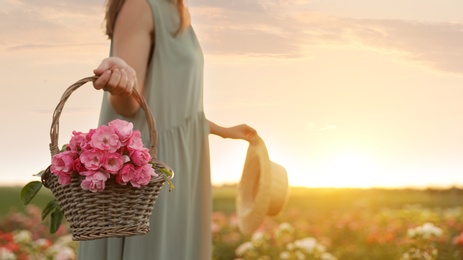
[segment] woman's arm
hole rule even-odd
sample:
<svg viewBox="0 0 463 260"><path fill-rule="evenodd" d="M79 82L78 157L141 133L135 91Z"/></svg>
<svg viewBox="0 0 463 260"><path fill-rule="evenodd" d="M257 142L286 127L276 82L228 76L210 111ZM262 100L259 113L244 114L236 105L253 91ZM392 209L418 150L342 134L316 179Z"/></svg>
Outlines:
<svg viewBox="0 0 463 260"><path fill-rule="evenodd" d="M154 37L154 26L152 16L151 9L147 1L143 0L126 0L118 15L115 25L112 42L113 46L113 57L108 58L103 61L98 68L94 70L94 74L101 77L93 83L96 89L104 89L110 93L109 97L110 103L118 114L128 117L133 117L139 108L139 103L130 95L134 86L139 93L143 93L146 73L150 57L151 50Z"/></svg>
<svg viewBox="0 0 463 260"><path fill-rule="evenodd" d="M223 138L240 139L247 140L245 141L251 142L257 135L257 133L255 129L245 124L238 125L230 127L223 127L216 124L211 121L208 120L209 129L211 134L217 135Z"/></svg>

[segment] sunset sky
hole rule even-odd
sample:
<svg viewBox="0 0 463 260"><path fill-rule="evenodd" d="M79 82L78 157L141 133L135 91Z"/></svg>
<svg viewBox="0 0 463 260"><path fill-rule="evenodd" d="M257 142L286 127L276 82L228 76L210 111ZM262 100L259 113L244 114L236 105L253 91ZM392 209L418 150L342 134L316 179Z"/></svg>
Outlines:
<svg viewBox="0 0 463 260"><path fill-rule="evenodd" d="M205 109L208 119L225 126L246 123L255 128L266 143L271 159L286 168L291 185L313 187L390 187L463 186L463 1L457 0L233 0L188 0L192 22L205 54ZM79 79L90 75L99 62L108 55L109 43L102 30L104 0L1 0L0 5L0 69L1 73L0 184L21 184L37 178L30 176L50 165L49 132L53 110L65 88ZM88 84L74 93L66 104L60 126L60 144L67 142L73 130L85 131L96 126L102 94ZM248 143L240 140L225 140L211 135L212 180L214 184L235 183L239 181Z"/></svg>

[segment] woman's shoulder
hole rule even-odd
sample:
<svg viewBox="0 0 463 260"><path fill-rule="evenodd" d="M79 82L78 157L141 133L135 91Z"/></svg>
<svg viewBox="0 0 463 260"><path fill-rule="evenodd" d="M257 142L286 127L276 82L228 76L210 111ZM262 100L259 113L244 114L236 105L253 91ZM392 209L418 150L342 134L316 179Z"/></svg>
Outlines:
<svg viewBox="0 0 463 260"><path fill-rule="evenodd" d="M145 0L126 0L123 5L118 15L116 25L116 27L119 23L119 27L125 27L132 31L134 30L151 31L154 29L151 9L149 2Z"/></svg>

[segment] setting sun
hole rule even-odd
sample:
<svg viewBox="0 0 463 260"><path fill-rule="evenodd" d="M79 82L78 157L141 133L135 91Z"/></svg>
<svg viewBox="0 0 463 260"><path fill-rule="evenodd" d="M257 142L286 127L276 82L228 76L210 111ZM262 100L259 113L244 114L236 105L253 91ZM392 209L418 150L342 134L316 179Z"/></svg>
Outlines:
<svg viewBox="0 0 463 260"><path fill-rule="evenodd" d="M331 156L328 156L322 165L320 171L320 186L339 187L361 187L366 188L374 185L371 181L372 177L372 173L377 173L378 168L373 157L368 154L353 150L351 151L346 150L335 153Z"/></svg>

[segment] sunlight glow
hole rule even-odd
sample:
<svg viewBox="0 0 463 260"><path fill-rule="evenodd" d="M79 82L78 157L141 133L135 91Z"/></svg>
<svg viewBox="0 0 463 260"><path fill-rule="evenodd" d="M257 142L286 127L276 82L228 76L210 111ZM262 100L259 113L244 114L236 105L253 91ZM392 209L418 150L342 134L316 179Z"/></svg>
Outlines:
<svg viewBox="0 0 463 260"><path fill-rule="evenodd" d="M318 181L320 186L333 187L370 187L375 185L375 179L373 176L378 173L379 168L374 159L368 153L351 150L353 151L343 151L328 157L320 168L319 180Z"/></svg>

